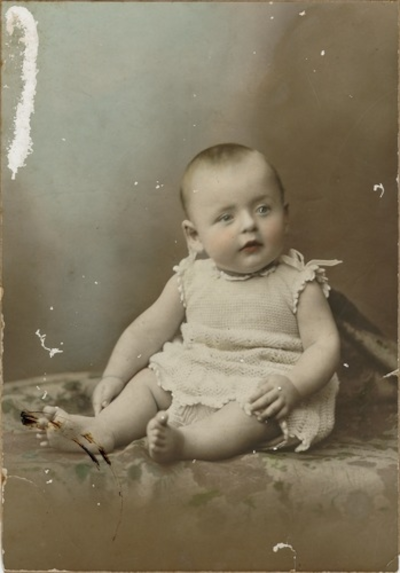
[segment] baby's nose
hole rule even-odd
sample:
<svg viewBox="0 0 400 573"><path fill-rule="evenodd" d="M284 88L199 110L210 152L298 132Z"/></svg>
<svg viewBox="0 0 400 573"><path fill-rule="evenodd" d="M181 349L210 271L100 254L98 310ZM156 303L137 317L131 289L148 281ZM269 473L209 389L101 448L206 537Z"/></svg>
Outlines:
<svg viewBox="0 0 400 573"><path fill-rule="evenodd" d="M243 231L251 231L255 229L256 227L256 222L255 217L253 217L251 213L245 211L242 215L242 227Z"/></svg>

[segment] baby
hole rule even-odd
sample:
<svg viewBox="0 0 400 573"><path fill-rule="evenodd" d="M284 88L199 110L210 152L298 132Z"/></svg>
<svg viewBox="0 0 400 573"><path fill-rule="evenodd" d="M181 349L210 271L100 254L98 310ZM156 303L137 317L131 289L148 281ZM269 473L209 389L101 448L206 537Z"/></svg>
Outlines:
<svg viewBox="0 0 400 573"><path fill-rule="evenodd" d="M335 372L339 357L339 336L326 299L329 290L324 271L318 264L333 265L340 261L312 261L306 264L298 251L283 252L288 226L288 207L281 182L274 169L260 152L235 144L223 144L206 149L191 161L182 177L181 198L186 217L182 224L190 255L176 267L159 298L124 331L111 355L103 376L93 394L94 417L70 415L57 407L46 407L40 423L46 429L49 445L66 450L79 448L71 439L96 453L96 445L109 452L147 435L149 455L157 462L166 463L178 460L219 460L255 450L291 447L302 452L332 431L338 382ZM54 425L62 425L63 431L54 431ZM85 435L94 439L91 445Z"/></svg>

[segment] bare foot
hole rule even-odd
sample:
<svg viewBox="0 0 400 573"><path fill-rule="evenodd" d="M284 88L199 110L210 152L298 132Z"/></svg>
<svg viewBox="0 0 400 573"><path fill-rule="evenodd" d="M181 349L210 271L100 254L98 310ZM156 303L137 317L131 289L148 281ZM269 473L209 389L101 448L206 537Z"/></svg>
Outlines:
<svg viewBox="0 0 400 573"><path fill-rule="evenodd" d="M88 453L99 454L112 451L114 445L113 441L112 434L103 427L97 418L69 414L60 408L50 406L46 406L43 411L43 415L39 417L36 424L38 428L46 432L47 439L47 443L42 441L40 445L48 445L59 450L72 452L85 451ZM39 438L43 439L43 434L38 434Z"/></svg>
<svg viewBox="0 0 400 573"><path fill-rule="evenodd" d="M168 417L166 413L161 411L147 424L147 434L149 446L149 453L152 459L160 463L167 463L181 459L183 443L183 436L180 430L168 424Z"/></svg>

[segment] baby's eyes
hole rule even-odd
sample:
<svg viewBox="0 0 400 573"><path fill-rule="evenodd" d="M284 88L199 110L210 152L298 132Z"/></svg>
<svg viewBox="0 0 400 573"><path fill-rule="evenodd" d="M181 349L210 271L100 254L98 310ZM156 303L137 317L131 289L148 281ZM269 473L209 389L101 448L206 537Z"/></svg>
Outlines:
<svg viewBox="0 0 400 573"><path fill-rule="evenodd" d="M232 215L228 213L224 213L218 217L218 221L221 222L228 222L232 221L233 217Z"/></svg>
<svg viewBox="0 0 400 573"><path fill-rule="evenodd" d="M228 213L223 213L217 218L217 222L228 223L232 222L234 219L234 214L232 213L226 212ZM255 208L255 213L262 216L269 214L272 208L268 205L263 205L265 204L261 205L260 205Z"/></svg>
<svg viewBox="0 0 400 573"><path fill-rule="evenodd" d="M263 215L267 214L271 211L271 207L267 205L261 205L257 207L256 212L259 214Z"/></svg>

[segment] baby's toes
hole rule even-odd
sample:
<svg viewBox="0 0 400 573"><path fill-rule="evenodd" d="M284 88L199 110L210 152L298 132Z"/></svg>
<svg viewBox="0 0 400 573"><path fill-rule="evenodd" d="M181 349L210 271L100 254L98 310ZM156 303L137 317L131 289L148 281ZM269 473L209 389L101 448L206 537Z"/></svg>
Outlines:
<svg viewBox="0 0 400 573"><path fill-rule="evenodd" d="M44 415L42 415L37 419L36 426L40 432L44 433L49 427L49 423L51 420Z"/></svg>
<svg viewBox="0 0 400 573"><path fill-rule="evenodd" d="M154 446L161 447L165 444L166 440L164 431L157 429L153 431L152 439L152 443Z"/></svg>
<svg viewBox="0 0 400 573"><path fill-rule="evenodd" d="M167 425L168 420L168 416L166 412L164 411L159 411L153 419L155 426L156 427L162 432L164 432L165 428Z"/></svg>
<svg viewBox="0 0 400 573"><path fill-rule="evenodd" d="M148 423L147 430L147 434L149 441L151 447L164 447L166 440L167 416L165 412L161 411L156 414L156 416Z"/></svg>
<svg viewBox="0 0 400 573"><path fill-rule="evenodd" d="M43 409L43 417L44 417L49 421L53 421L61 414L59 413L63 413L63 410L62 410L56 406L45 406Z"/></svg>

